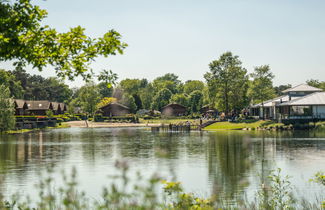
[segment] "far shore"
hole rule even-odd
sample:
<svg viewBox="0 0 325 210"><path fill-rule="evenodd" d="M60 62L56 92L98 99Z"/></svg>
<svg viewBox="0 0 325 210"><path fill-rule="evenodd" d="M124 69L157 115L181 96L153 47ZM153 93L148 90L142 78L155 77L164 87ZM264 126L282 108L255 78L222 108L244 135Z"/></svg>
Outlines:
<svg viewBox="0 0 325 210"><path fill-rule="evenodd" d="M100 122L82 121L69 121L71 122L66 122L67 125L69 125L69 127L86 128L86 127L93 128L108 128L127 127L158 127L162 124L158 123L110 123ZM88 127L87 125L88 122Z"/></svg>

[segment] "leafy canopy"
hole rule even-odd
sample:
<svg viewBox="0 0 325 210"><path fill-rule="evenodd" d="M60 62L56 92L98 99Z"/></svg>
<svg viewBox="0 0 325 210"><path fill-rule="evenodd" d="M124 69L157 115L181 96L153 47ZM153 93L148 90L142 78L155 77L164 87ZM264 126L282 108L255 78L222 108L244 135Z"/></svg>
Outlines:
<svg viewBox="0 0 325 210"><path fill-rule="evenodd" d="M29 64L41 71L48 65L53 66L58 76L62 78L67 78L71 80L78 76L82 76L86 80L91 78L91 70L90 65L92 61L99 56L107 57L110 55L122 54L127 45L121 41L121 35L114 30L110 30L101 37L97 38L88 37L85 33L85 29L80 26L75 27L64 33L59 33L54 29L47 25L40 24L47 17L47 11L39 8L39 6L32 5L30 0L17 0L12 3L4 1L0 1L0 61L16 61L14 65L22 66Z"/></svg>

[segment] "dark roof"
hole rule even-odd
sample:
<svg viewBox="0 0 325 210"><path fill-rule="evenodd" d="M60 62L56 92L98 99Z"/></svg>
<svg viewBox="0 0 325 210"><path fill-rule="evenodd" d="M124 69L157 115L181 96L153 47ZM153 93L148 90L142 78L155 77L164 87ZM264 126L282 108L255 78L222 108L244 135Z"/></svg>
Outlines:
<svg viewBox="0 0 325 210"><path fill-rule="evenodd" d="M130 108L124 105L119 103L113 102L114 103L110 103L103 106L98 109L102 109L108 106L114 105L122 107L129 110Z"/></svg>
<svg viewBox="0 0 325 210"><path fill-rule="evenodd" d="M49 101L41 100L43 101L26 101L28 108L28 110L46 110L50 109L50 107L52 103Z"/></svg>
<svg viewBox="0 0 325 210"><path fill-rule="evenodd" d="M21 109L24 108L25 102L26 104L25 100L19 99L15 99L14 101L16 105L16 109L17 108Z"/></svg>
<svg viewBox="0 0 325 210"><path fill-rule="evenodd" d="M169 107L176 106L186 109L186 107L180 104L174 103L170 103L172 104L169 104L161 108L162 109Z"/></svg>

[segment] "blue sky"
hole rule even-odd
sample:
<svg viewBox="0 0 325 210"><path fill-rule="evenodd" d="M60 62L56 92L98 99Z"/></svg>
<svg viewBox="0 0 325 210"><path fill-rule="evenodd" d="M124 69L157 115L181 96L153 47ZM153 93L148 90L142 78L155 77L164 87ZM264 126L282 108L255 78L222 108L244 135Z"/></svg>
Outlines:
<svg viewBox="0 0 325 210"><path fill-rule="evenodd" d="M95 37L103 35L108 29L115 29L123 35L123 40L130 45L123 54L106 59L100 58L92 66L96 73L104 68L111 69L119 75L120 79L129 78L146 78L150 80L165 73L172 72L178 75L183 80L198 79L203 80L203 74L208 71L208 64L226 51L231 51L240 57L245 68L251 73L255 66L269 64L276 77L274 81L276 85L290 83L294 85L305 81L310 78L325 80L325 1L320 0L189 0L70 0L34 0L33 2L48 10L49 14L45 22L59 31L65 31L74 26L80 25L86 28L87 35ZM47 76L55 75L50 69L40 74ZM81 86L81 79L77 79L74 83L68 83L73 86ZM39 72L29 70L33 73Z"/></svg>

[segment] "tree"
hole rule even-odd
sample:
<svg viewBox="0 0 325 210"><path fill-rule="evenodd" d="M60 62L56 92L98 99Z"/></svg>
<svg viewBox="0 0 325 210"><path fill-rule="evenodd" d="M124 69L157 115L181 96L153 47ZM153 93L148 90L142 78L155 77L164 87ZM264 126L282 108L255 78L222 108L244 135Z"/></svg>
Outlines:
<svg viewBox="0 0 325 210"><path fill-rule="evenodd" d="M15 110L13 101L10 97L10 92L9 88L1 84L0 87L0 132L7 131L15 128L15 118L14 113L15 115Z"/></svg>
<svg viewBox="0 0 325 210"><path fill-rule="evenodd" d="M181 82L176 75L171 73L168 73L160 77L157 77L152 83L154 90L157 92L165 88L170 90L173 94L179 93L182 86Z"/></svg>
<svg viewBox="0 0 325 210"><path fill-rule="evenodd" d="M134 99L137 107L137 110L142 109L143 107L141 96L141 94L148 84L148 81L145 79L123 79L119 84L120 88L124 91L122 92L133 96Z"/></svg>
<svg viewBox="0 0 325 210"><path fill-rule="evenodd" d="M19 99L23 97L24 93L23 87L21 85L20 81L16 79L15 75L14 75L9 71L5 71L7 70L0 69L0 86L1 84L9 88L9 90L12 95L12 97Z"/></svg>
<svg viewBox="0 0 325 210"><path fill-rule="evenodd" d="M253 80L250 82L248 92L248 96L250 99L251 103L255 104L275 97L275 93L272 80L273 80L274 76L271 71L269 66L268 65L264 65L255 68L253 73L249 74Z"/></svg>
<svg viewBox="0 0 325 210"><path fill-rule="evenodd" d="M161 90L154 96L151 107L156 110L161 110L162 107L168 104L170 99L172 95L172 93L169 89L165 88Z"/></svg>
<svg viewBox="0 0 325 210"><path fill-rule="evenodd" d="M130 95L125 93L124 95L123 93L123 96L120 102L124 105L130 108L130 110L133 114L137 109L137 106L135 102L134 97Z"/></svg>
<svg viewBox="0 0 325 210"><path fill-rule="evenodd" d="M322 89L324 92L325 90L325 82L323 81L316 80L314 79L309 79L311 80L307 80L306 83L311 86Z"/></svg>
<svg viewBox="0 0 325 210"><path fill-rule="evenodd" d="M89 82L84 86L80 88L77 99L83 111L86 112L91 115L95 115L94 114L97 109L96 105L98 104L100 100L99 93L97 87L93 82Z"/></svg>
<svg viewBox="0 0 325 210"><path fill-rule="evenodd" d="M189 96L189 101L190 111L191 113L195 113L199 112L202 107L203 103L203 95L201 91L197 90L193 91Z"/></svg>
<svg viewBox="0 0 325 210"><path fill-rule="evenodd" d="M64 82L63 82L58 79L54 77L51 77L44 80L45 84L42 86L45 86L45 91L46 91L48 95L47 98L43 98L51 101L62 102L69 102L72 96L72 91L69 87L68 85L64 84Z"/></svg>
<svg viewBox="0 0 325 210"><path fill-rule="evenodd" d="M187 107L189 102L188 99L188 98L185 94L181 93L177 94L172 95L171 100L170 98L170 103L176 103L184 106Z"/></svg>
<svg viewBox="0 0 325 210"><path fill-rule="evenodd" d="M99 93L101 97L102 98L107 97L111 97L113 93L113 87L109 88L108 88L106 83L105 82L101 82L97 85L99 92Z"/></svg>
<svg viewBox="0 0 325 210"><path fill-rule="evenodd" d="M286 84L288 85L282 85L274 87L275 94L278 96L280 96L284 94L281 92L292 87L292 85L290 84Z"/></svg>
<svg viewBox="0 0 325 210"><path fill-rule="evenodd" d="M142 108L146 109L150 109L151 108L151 104L153 100L154 94L155 96L154 92L155 93L151 83L149 83L145 88L141 89L140 93L139 94L142 104Z"/></svg>
<svg viewBox="0 0 325 210"><path fill-rule="evenodd" d="M220 111L221 110L225 111L227 115L231 110L239 110L243 108L247 103L247 93L248 79L247 70L240 65L242 64L238 57L239 56L234 56L231 52L227 52L220 56L218 60L213 61L209 64L210 72L207 72L204 76L208 84L209 88L209 92L211 93L212 101Z"/></svg>
<svg viewBox="0 0 325 210"><path fill-rule="evenodd" d="M103 70L98 77L99 82L100 81L102 81L106 84L107 88L112 88L115 84L116 86L116 82L118 78L118 75L117 74L112 72L112 70Z"/></svg>
<svg viewBox="0 0 325 210"><path fill-rule="evenodd" d="M204 87L204 83L202 81L196 80L190 80L186 81L183 87L183 89L184 93L189 95L190 94L194 91L196 90L203 91Z"/></svg>
<svg viewBox="0 0 325 210"><path fill-rule="evenodd" d="M121 35L112 29L99 38L92 38L85 35L85 29L79 26L70 29L70 31L63 33L58 33L55 29L51 28L47 25L40 25L47 15L47 11L41 9L37 6L31 4L31 0L17 0L13 2L7 1L0 1L0 61L17 60L15 63L16 66L22 66L29 64L41 71L48 65L54 66L57 75L62 78L67 78L71 80L78 76L82 76L85 79L91 79L91 70L89 66L93 60L99 56L107 57L118 53L122 54L127 45L121 41Z"/></svg>

